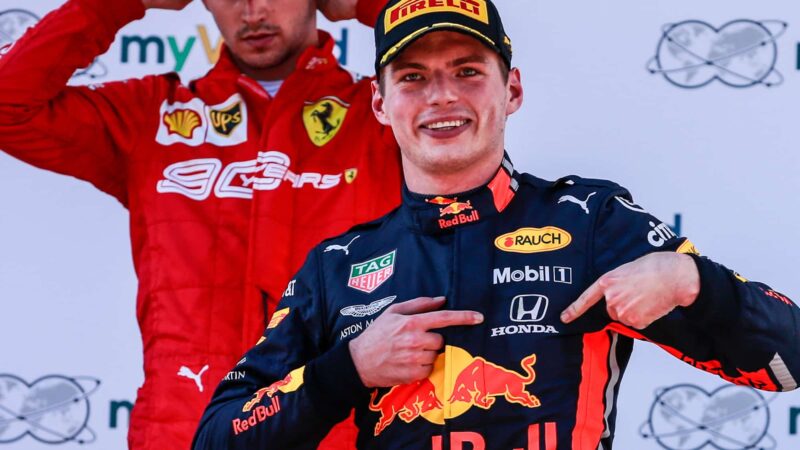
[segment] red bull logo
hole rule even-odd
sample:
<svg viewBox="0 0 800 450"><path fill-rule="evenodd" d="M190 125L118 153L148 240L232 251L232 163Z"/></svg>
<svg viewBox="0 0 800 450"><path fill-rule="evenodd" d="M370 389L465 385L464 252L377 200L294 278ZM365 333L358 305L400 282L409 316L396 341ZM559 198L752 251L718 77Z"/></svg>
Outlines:
<svg viewBox="0 0 800 450"><path fill-rule="evenodd" d="M370 410L381 413L381 417L375 427L374 435L379 435L397 416L405 422L409 423L429 411L436 409L441 409L443 405L436 395L435 386L428 378L410 384L395 386L376 404L377 390L373 392L369 406ZM398 399L404 400L401 402L394 401Z"/></svg>
<svg viewBox="0 0 800 450"><path fill-rule="evenodd" d="M272 398L279 391L285 393L294 392L302 386L304 380L303 377L305 366L303 366L290 372L284 379L277 381L269 386L258 390L252 399L245 403L241 412L249 412L262 401L265 396Z"/></svg>
<svg viewBox="0 0 800 450"><path fill-rule="evenodd" d="M436 204L437 205L448 205L453 203L457 201L457 198L448 198L440 196L438 196L431 199L425 199L426 203Z"/></svg>
<svg viewBox="0 0 800 450"><path fill-rule="evenodd" d="M464 211L473 209L469 200L466 202L453 202L449 204L445 207L440 209L440 217L447 215L451 215L458 214Z"/></svg>
<svg viewBox="0 0 800 450"><path fill-rule="evenodd" d="M536 362L536 355L532 354L522 359L521 364L523 375L488 361L481 357L473 357L465 349L446 345L445 352L437 356L432 373L427 379L404 385L394 387L376 402L377 390L373 393L369 408L381 414L374 430L374 436L379 435L398 418L408 424L420 417L437 424L444 424L445 420L460 416L474 406L489 410L500 397L507 402L530 408L540 407L541 403L539 399L527 391L527 387L536 380L533 367ZM445 378L445 368L446 364L450 374L455 370L458 375Z"/></svg>
<svg viewBox="0 0 800 450"><path fill-rule="evenodd" d="M269 418L281 411L279 399L277 397L272 399L271 405L268 408L262 405L255 408L247 419L233 419L232 424L235 436L248 430L265 421Z"/></svg>

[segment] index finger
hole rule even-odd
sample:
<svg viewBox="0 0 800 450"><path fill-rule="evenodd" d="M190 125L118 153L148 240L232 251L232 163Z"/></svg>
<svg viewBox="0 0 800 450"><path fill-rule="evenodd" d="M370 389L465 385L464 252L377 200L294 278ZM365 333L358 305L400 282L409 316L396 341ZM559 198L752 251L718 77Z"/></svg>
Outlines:
<svg viewBox="0 0 800 450"><path fill-rule="evenodd" d="M600 280L598 279L583 292L576 301L569 305L561 314L561 319L563 323L569 323L581 316L589 309L600 301L604 297L604 292L600 284Z"/></svg>
<svg viewBox="0 0 800 450"><path fill-rule="evenodd" d="M474 325L483 322L483 316L480 312L465 310L442 310L438 311L433 311L414 315L415 322L422 328L426 330L442 328L451 326L468 325Z"/></svg>

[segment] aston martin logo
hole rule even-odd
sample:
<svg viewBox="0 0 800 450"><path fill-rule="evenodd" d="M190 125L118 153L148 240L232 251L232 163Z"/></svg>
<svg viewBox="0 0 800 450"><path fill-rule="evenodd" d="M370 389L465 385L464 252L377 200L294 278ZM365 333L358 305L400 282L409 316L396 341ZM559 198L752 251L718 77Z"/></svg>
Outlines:
<svg viewBox="0 0 800 450"><path fill-rule="evenodd" d="M310 139L315 145L320 147L326 144L336 136L345 118L350 105L336 97L330 96L322 98L315 102L306 102L303 111L303 119L306 130Z"/></svg>

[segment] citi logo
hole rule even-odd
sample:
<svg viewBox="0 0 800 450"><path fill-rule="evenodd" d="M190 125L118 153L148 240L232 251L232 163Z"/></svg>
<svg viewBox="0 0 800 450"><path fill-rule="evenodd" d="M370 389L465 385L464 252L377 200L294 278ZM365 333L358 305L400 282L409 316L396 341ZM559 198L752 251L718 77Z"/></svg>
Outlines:
<svg viewBox="0 0 800 450"><path fill-rule="evenodd" d="M663 223L656 224L656 223L650 220L649 224L652 229L647 235L648 243L654 247L658 248L663 246L669 240L677 237L676 233L667 225Z"/></svg>

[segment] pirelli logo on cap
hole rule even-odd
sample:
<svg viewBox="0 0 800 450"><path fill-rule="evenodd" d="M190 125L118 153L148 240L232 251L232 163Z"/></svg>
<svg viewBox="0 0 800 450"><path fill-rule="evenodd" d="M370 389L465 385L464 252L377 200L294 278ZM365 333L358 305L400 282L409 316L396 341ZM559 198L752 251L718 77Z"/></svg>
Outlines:
<svg viewBox="0 0 800 450"><path fill-rule="evenodd" d="M395 27L407 21L424 14L440 12L452 12L464 15L486 24L489 24L488 11L485 0L405 0L387 10L384 19L384 29L386 34Z"/></svg>

